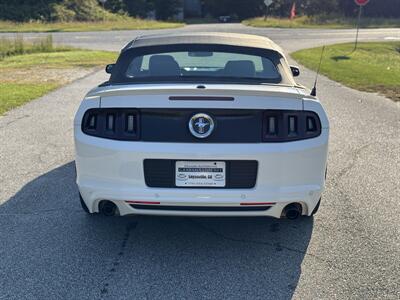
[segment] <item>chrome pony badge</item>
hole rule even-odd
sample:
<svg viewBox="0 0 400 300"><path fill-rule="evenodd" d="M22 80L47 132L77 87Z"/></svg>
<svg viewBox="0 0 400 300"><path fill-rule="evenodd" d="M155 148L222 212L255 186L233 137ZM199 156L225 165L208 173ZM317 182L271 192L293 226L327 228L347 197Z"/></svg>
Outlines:
<svg viewBox="0 0 400 300"><path fill-rule="evenodd" d="M199 113L191 117L190 121L189 122L189 129L193 136L194 136L198 138L205 138L209 136L213 132L214 126L214 122L212 118L208 115L203 113Z"/></svg>

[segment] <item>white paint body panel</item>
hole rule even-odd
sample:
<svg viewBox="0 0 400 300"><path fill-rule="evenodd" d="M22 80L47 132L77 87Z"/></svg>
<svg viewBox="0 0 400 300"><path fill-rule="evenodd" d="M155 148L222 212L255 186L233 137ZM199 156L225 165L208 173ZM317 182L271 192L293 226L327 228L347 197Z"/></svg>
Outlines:
<svg viewBox="0 0 400 300"><path fill-rule="evenodd" d="M327 116L318 100L304 96L297 88L277 86L207 85L206 89L197 89L195 85L185 84L152 85L99 88L92 90L84 100L76 115L74 126L76 153L77 183L83 199L91 212L98 212L98 203L102 200L112 200L118 207L120 215L135 214L202 216L270 216L279 218L284 207L289 203L298 202L302 204L304 215L310 215L319 200L324 189L329 133L329 126ZM166 143L119 141L89 136L82 132L81 123L84 112L88 109L96 107L175 108L193 108L195 112L201 112L201 108L258 109L310 110L318 113L322 126L322 134L315 138L292 142L272 143L233 144ZM143 170L143 159L204 160L214 161L235 160L258 160L258 174L255 188L249 189L150 188L145 185ZM266 211L240 212L216 212L141 210L133 209L125 200L160 202L161 205L204 206L238 206L244 202L277 202L272 208ZM168 96L200 96L207 95L236 97L234 101L169 101Z"/></svg>

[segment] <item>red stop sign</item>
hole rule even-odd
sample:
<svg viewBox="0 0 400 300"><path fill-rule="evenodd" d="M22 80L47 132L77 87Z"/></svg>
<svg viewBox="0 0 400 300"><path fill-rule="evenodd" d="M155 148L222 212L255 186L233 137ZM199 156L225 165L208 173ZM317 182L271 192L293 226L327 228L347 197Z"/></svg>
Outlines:
<svg viewBox="0 0 400 300"><path fill-rule="evenodd" d="M362 6L366 5L369 1L370 0L354 0L357 5Z"/></svg>

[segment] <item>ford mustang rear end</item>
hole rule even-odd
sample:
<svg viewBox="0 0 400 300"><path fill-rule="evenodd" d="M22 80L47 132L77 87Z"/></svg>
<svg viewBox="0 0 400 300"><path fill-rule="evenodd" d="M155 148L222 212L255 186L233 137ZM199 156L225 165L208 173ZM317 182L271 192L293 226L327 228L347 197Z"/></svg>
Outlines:
<svg viewBox="0 0 400 300"><path fill-rule="evenodd" d="M318 99L309 96L303 88L295 83L292 72L280 48L267 38L244 35L209 33L164 36L144 36L129 43L122 51L116 64L108 66L110 80L89 92L76 113L74 124L77 180L83 208L90 213L102 212L107 215L125 215L136 214L190 216L264 216L296 218L301 215L310 216L317 211L324 187L329 135L328 119Z"/></svg>

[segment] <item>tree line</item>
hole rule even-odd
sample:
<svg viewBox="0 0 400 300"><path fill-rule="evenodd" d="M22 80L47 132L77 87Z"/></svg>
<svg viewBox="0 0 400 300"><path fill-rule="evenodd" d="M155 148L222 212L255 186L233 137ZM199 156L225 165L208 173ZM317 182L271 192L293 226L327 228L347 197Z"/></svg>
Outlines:
<svg viewBox="0 0 400 300"><path fill-rule="evenodd" d="M312 16L339 16L354 17L357 13L357 7L353 0L274 0L267 10L263 0L199 0L201 7L201 17L217 17L223 15L229 15L239 20L260 16L266 14L281 17L287 17L294 2L296 3L296 14ZM90 21L102 18L104 13L101 3L97 0L13 0L13 1L0 1L0 19L16 21L40 20L45 21ZM184 0L107 0L103 6L108 12L136 17L146 18L152 16L161 20L173 19L184 7ZM400 18L400 0L370 0L369 4L364 8L364 15L370 17Z"/></svg>

